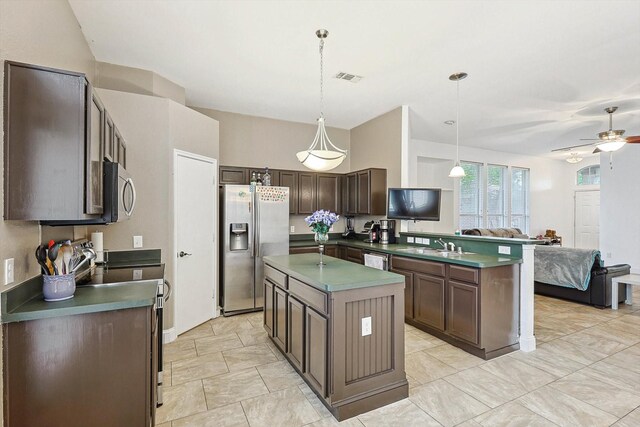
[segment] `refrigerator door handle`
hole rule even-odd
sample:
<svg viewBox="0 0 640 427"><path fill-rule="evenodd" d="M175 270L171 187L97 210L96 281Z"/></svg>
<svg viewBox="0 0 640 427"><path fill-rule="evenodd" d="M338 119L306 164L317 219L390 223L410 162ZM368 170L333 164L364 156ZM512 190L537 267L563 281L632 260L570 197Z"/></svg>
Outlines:
<svg viewBox="0 0 640 427"><path fill-rule="evenodd" d="M260 250L260 221L259 196L256 190L254 201L254 224L255 236L254 240L255 246L255 257L257 258L261 257Z"/></svg>
<svg viewBox="0 0 640 427"><path fill-rule="evenodd" d="M251 233L250 239L251 251L251 258L256 256L255 244L256 240L256 233L255 226L256 222L255 207L255 192L251 192L251 202L249 207L251 214L251 223L250 227Z"/></svg>

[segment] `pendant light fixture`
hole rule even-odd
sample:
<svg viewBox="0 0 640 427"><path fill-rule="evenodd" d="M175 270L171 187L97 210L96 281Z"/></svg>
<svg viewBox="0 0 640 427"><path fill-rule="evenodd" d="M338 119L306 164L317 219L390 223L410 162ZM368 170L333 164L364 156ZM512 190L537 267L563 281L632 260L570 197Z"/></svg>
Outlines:
<svg viewBox="0 0 640 427"><path fill-rule="evenodd" d="M569 157L565 159L567 163L575 164L580 162L584 159L581 157L580 157L578 153L572 152L574 153L570 153Z"/></svg>
<svg viewBox="0 0 640 427"><path fill-rule="evenodd" d="M468 76L468 74L464 72L459 72L449 76L449 80L456 82L457 88L457 99L456 126L456 161L455 165L451 170L448 177L457 178L463 177L466 175L464 170L461 166L459 160L459 112L460 108L459 97L459 82Z"/></svg>
<svg viewBox="0 0 640 427"><path fill-rule="evenodd" d="M318 127L314 140L307 150L301 151L297 153L298 160L305 166L310 169L318 171L325 171L333 169L340 165L346 157L348 150L343 150L335 146L330 140L326 132L325 125L325 120L323 114L323 54L324 40L328 35L328 31L324 29L320 29L315 32L320 41L319 49L320 55L320 116L317 121Z"/></svg>

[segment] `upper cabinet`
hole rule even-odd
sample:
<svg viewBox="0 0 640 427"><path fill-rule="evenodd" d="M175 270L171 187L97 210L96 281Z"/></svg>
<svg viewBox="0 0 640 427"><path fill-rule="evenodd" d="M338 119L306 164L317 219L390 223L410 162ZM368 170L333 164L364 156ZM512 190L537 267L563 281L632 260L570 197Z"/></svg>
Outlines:
<svg viewBox="0 0 640 427"><path fill-rule="evenodd" d="M102 159L104 155L105 130L105 110L83 74L5 61L5 142L4 146L5 194L4 220L66 220L89 219L103 212L103 192Z"/></svg>
<svg viewBox="0 0 640 427"><path fill-rule="evenodd" d="M342 212L341 199L342 195L341 186L341 175L337 174L317 173L317 205L318 209L329 210L333 212Z"/></svg>
<svg viewBox="0 0 640 427"><path fill-rule="evenodd" d="M371 168L353 173L347 175L346 193L347 207L347 214L374 215L386 215L387 199L386 169Z"/></svg>
<svg viewBox="0 0 640 427"><path fill-rule="evenodd" d="M317 174L310 172L298 172L298 207L297 214L311 214L316 210L317 204Z"/></svg>

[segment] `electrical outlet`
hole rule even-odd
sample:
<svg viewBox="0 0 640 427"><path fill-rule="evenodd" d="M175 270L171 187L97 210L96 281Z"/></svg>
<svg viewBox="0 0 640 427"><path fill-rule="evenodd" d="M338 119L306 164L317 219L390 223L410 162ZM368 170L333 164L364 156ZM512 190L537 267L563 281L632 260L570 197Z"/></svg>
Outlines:
<svg viewBox="0 0 640 427"><path fill-rule="evenodd" d="M132 276L132 280L142 280L143 270L141 269L134 269L133 272Z"/></svg>
<svg viewBox="0 0 640 427"><path fill-rule="evenodd" d="M423 243L426 245L430 245L430 239L428 238L423 238Z"/></svg>
<svg viewBox="0 0 640 427"><path fill-rule="evenodd" d="M498 252L499 254L510 255L511 253L511 247L507 246L498 246Z"/></svg>
<svg viewBox="0 0 640 427"><path fill-rule="evenodd" d="M606 257L609 261L612 257L612 253L611 252L608 252L606 253Z"/></svg>
<svg viewBox="0 0 640 427"><path fill-rule="evenodd" d="M414 237L407 237L407 243L414 243Z"/></svg>
<svg viewBox="0 0 640 427"><path fill-rule="evenodd" d="M133 248L142 248L143 246L143 236L133 236Z"/></svg>
<svg viewBox="0 0 640 427"><path fill-rule="evenodd" d="M290 226L290 233L295 233L295 226L291 225L293 226Z"/></svg>
<svg viewBox="0 0 640 427"><path fill-rule="evenodd" d="M417 237L416 236L415 241L418 244L423 244L423 238Z"/></svg>
<svg viewBox="0 0 640 427"><path fill-rule="evenodd" d="M14 258L9 258L11 259L6 259L4 264L5 278L4 282L6 286L14 281Z"/></svg>
<svg viewBox="0 0 640 427"><path fill-rule="evenodd" d="M367 336L372 334L372 321L371 323L372 318L370 316L361 319L362 327L362 336Z"/></svg>

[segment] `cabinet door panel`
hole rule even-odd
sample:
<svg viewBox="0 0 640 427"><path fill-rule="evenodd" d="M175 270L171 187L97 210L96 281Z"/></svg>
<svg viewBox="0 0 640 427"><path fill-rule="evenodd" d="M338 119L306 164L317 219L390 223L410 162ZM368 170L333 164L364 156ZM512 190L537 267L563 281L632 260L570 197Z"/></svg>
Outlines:
<svg viewBox="0 0 640 427"><path fill-rule="evenodd" d="M264 280L264 303L263 318L264 328L267 332L269 336L273 337L273 332L274 312L273 308L274 304L274 295L273 291L274 287L272 283L268 280Z"/></svg>
<svg viewBox="0 0 640 427"><path fill-rule="evenodd" d="M289 188L289 202L290 206L289 213L292 214L296 214L298 207L298 175L296 172L288 171L280 171L280 186L287 187Z"/></svg>
<svg viewBox="0 0 640 427"><path fill-rule="evenodd" d="M116 157L115 138L115 126L113 121L107 111L105 111L105 124L104 147L104 159L110 161L115 161Z"/></svg>
<svg viewBox="0 0 640 427"><path fill-rule="evenodd" d="M357 248L347 247L346 250L346 260L348 261L357 263L362 264L364 263L363 257L362 250Z"/></svg>
<svg viewBox="0 0 640 427"><path fill-rule="evenodd" d="M414 279L413 283L414 289L414 319L419 322L437 329L444 331L445 325L445 309L444 305L445 293L445 280L442 278L421 274L414 274Z"/></svg>
<svg viewBox="0 0 640 427"><path fill-rule="evenodd" d="M301 302L290 296L288 299L288 354L292 363L302 372L304 372L304 335L305 331L304 326L305 314L304 316L305 307Z"/></svg>
<svg viewBox="0 0 640 427"><path fill-rule="evenodd" d="M474 285L449 280L447 288L448 292L447 317L447 332L451 335L474 344L479 344L479 336L478 301L478 287Z"/></svg>
<svg viewBox="0 0 640 427"><path fill-rule="evenodd" d="M306 355L305 360L306 364L304 372L306 377L321 395L323 397L327 397L327 389L326 385L327 381L327 319L310 308L307 308L305 316L306 326L306 338L305 349Z"/></svg>
<svg viewBox="0 0 640 427"><path fill-rule="evenodd" d="M404 294L405 304L404 308L405 314L405 319L413 319L414 315L413 298L413 273L409 271L400 270L396 269L391 269L391 273L392 272L403 275L405 278L405 285Z"/></svg>
<svg viewBox="0 0 640 427"><path fill-rule="evenodd" d="M248 185L249 183L248 171L246 168L225 166L220 166L219 171L219 183L222 185L227 184Z"/></svg>
<svg viewBox="0 0 640 427"><path fill-rule="evenodd" d="M126 168L126 143L123 137L121 136L119 141L118 148L118 162L125 170Z"/></svg>
<svg viewBox="0 0 640 427"><path fill-rule="evenodd" d="M353 173L346 176L346 206L345 210L347 214L353 215L358 213L357 210L357 199L358 201L357 193L358 189L357 182L357 174Z"/></svg>
<svg viewBox="0 0 640 427"><path fill-rule="evenodd" d="M358 172L357 177L357 214L371 214L370 195L370 171L364 171L362 172Z"/></svg>
<svg viewBox="0 0 640 427"><path fill-rule="evenodd" d="M300 172L298 175L298 214L311 214L316 210L317 178L316 173L304 173Z"/></svg>
<svg viewBox="0 0 640 427"><path fill-rule="evenodd" d="M320 209L329 210L333 212L340 212L340 186L339 175L331 174L317 174L317 208Z"/></svg>
<svg viewBox="0 0 640 427"><path fill-rule="evenodd" d="M287 352L287 339L286 335L287 331L287 308L286 304L287 300L287 296L286 292L277 286L274 286L274 293L273 306L274 314L273 337L275 343L283 352Z"/></svg>
<svg viewBox="0 0 640 427"><path fill-rule="evenodd" d="M87 86L89 108L87 122L89 126L87 138L86 153L86 175L85 210L87 214L99 214L103 212L103 168L104 144L105 110L101 102L90 86Z"/></svg>
<svg viewBox="0 0 640 427"><path fill-rule="evenodd" d="M325 245L324 250L325 255L338 258L339 257L338 252L338 247L335 245Z"/></svg>

